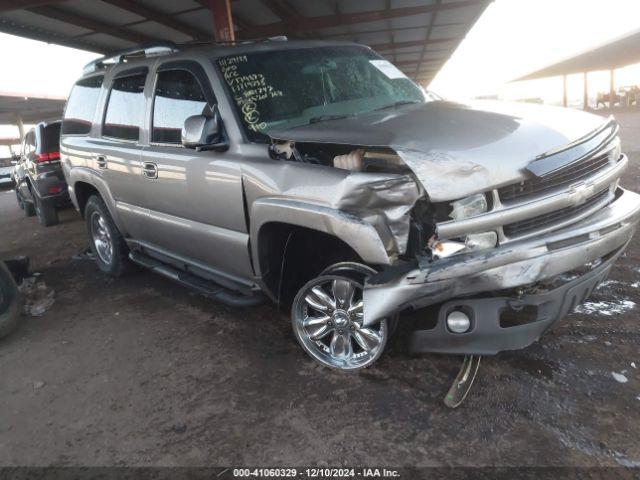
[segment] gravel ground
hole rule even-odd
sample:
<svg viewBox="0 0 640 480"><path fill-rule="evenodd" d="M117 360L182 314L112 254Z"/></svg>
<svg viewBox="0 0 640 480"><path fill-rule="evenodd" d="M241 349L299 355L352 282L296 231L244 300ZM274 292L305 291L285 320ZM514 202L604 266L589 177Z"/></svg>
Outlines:
<svg viewBox="0 0 640 480"><path fill-rule="evenodd" d="M159 465L164 466L247 465L540 466L640 466L640 324L640 243L636 237L605 283L587 303L529 349L484 359L475 386L463 407L454 411L446 409L441 402L460 364L460 358L434 355L408 356L396 343L377 365L359 374L342 374L316 366L296 344L287 316L268 306L246 310L225 308L151 273L141 272L116 280L101 275L91 261L71 259L87 245L84 224L73 209L61 213L62 224L44 229L32 218L22 218L12 191L0 191L0 258L27 254L44 282L55 290L55 304L41 317L30 317L19 331L0 343L0 465ZM622 114L623 134L633 164L624 177L623 186L640 191L640 114Z"/></svg>

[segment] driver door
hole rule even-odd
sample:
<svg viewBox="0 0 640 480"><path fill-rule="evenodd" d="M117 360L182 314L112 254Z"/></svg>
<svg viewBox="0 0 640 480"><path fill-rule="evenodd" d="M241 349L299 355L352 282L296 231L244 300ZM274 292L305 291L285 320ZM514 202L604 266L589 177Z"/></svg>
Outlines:
<svg viewBox="0 0 640 480"><path fill-rule="evenodd" d="M235 280L251 278L252 272L248 251L248 240L243 203L240 166L229 158L227 152L199 151L182 147L181 132L186 118L203 113L207 106L216 104L216 100L204 70L195 62L180 61L163 64L157 69L152 104L149 145L142 151L142 163L146 201L150 214L151 228L147 236L154 247L172 255L181 257L191 262L203 264L217 273Z"/></svg>

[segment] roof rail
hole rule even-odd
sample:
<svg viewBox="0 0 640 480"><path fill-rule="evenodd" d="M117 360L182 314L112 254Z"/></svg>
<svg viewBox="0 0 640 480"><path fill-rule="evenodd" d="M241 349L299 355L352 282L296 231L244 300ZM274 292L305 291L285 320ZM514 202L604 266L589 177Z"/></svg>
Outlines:
<svg viewBox="0 0 640 480"><path fill-rule="evenodd" d="M236 46L247 45L264 42L277 42L288 41L288 37L283 35L279 36L274 36L265 38L243 39L229 41L199 40L191 41L180 45L187 46L199 46L203 45L222 46Z"/></svg>
<svg viewBox="0 0 640 480"><path fill-rule="evenodd" d="M179 46L173 42L165 41L140 45L112 53L92 61L83 67L83 74L87 74L106 67L110 63L120 63L131 57L148 57L167 54L180 51Z"/></svg>

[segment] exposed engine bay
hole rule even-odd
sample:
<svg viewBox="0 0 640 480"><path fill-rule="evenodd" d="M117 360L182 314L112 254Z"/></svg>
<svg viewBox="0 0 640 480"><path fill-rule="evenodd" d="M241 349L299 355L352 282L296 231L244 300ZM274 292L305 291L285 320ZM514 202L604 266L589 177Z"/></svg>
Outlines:
<svg viewBox="0 0 640 480"><path fill-rule="evenodd" d="M373 173L386 173L410 175L416 184L420 185L410 168L406 165L401 157L391 149L334 144L298 143L291 141L280 141L274 140L269 147L269 155L274 159L329 166L354 172ZM436 225L438 221L450 219L447 214L452 209L447 203L431 204L428 200L427 194L423 192L422 196L415 202L411 211L409 230L405 252L402 258L412 258L419 256L430 259L434 256L432 252L443 257L451 251L451 246L447 247L438 242L436 234ZM458 249L465 248L463 243Z"/></svg>
<svg viewBox="0 0 640 480"><path fill-rule="evenodd" d="M291 141L273 141L269 148L270 156L275 159L284 160L292 160L305 163L319 164L356 172L396 173L405 174L412 171L392 149L372 149L362 146L339 145L339 144L298 143Z"/></svg>

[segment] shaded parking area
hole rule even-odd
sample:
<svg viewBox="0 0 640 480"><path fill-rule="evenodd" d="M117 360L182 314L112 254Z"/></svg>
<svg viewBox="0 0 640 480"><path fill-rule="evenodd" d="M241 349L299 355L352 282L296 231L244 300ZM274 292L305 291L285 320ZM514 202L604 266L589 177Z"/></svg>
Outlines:
<svg viewBox="0 0 640 480"><path fill-rule="evenodd" d="M73 258L87 246L84 224L74 210L61 211L59 226L41 228L34 218L24 218L10 189L0 193L0 258L28 254L42 281L55 290L55 302L43 317L28 317L23 328L0 344L0 464L9 465L333 465L449 466L454 465L593 465L640 466L640 322L640 240L636 237L608 279L587 303L534 346L522 351L484 359L475 386L464 406L452 412L441 403L461 360L439 355L409 356L403 351L399 336L383 359L370 369L351 375L316 366L297 346L287 316L270 305L243 311L225 308L144 270L116 280L102 275L91 261ZM632 160L622 185L640 191L640 114L620 113L623 141Z"/></svg>

